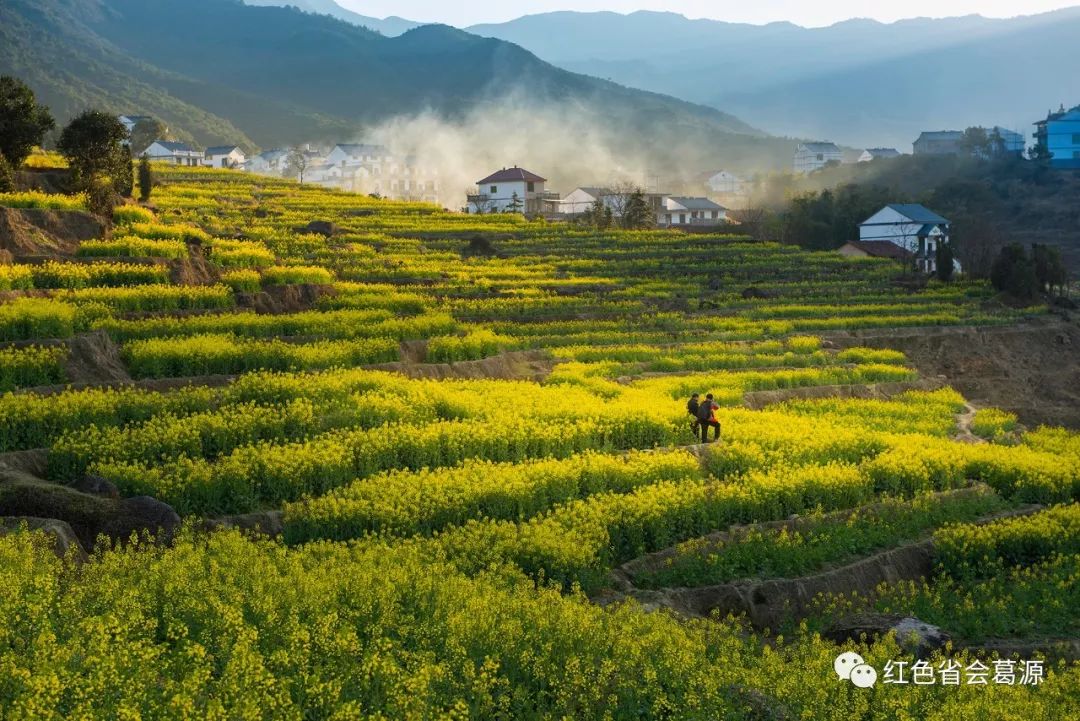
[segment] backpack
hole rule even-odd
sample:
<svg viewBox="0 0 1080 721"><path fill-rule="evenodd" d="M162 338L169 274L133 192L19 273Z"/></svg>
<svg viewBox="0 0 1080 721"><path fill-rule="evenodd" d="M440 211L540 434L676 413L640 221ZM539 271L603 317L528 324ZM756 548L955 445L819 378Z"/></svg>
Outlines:
<svg viewBox="0 0 1080 721"><path fill-rule="evenodd" d="M698 401L692 399L687 402L687 410L690 415L697 417L700 405Z"/></svg>
<svg viewBox="0 0 1080 721"><path fill-rule="evenodd" d="M698 405L697 419L703 422L707 422L712 419L714 402L707 400Z"/></svg>

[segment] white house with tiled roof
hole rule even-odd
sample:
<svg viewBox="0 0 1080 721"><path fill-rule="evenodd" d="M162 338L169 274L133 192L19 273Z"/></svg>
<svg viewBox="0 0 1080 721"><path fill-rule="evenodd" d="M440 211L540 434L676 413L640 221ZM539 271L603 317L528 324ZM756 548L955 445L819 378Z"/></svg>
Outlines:
<svg viewBox="0 0 1080 721"><path fill-rule="evenodd" d="M606 206L611 207L614 213L615 208L613 203L614 191L608 188L595 186L582 186L575 189L559 201L559 212L563 214L572 215L583 213L593 208L597 200L602 200Z"/></svg>
<svg viewBox="0 0 1080 721"><path fill-rule="evenodd" d="M894 148L866 148L858 158L858 162L862 163L885 158L893 158L901 156L899 151Z"/></svg>
<svg viewBox="0 0 1080 721"><path fill-rule="evenodd" d="M238 146L233 145L231 146L215 146L206 149L204 153L204 164L210 167L219 168L238 168L244 165L246 161L246 155L242 149Z"/></svg>
<svg viewBox="0 0 1080 721"><path fill-rule="evenodd" d="M148 160L172 163L176 165L189 166L202 166L204 157L203 152L195 149L186 143L161 140L155 140L143 153L150 159Z"/></svg>
<svg viewBox="0 0 1080 721"><path fill-rule="evenodd" d="M546 179L523 168L515 166L497 171L478 181L476 193L467 195L467 212L484 214L506 212L540 213L552 209L559 204L560 199L558 193L545 190Z"/></svg>
<svg viewBox="0 0 1080 721"><path fill-rule="evenodd" d="M726 222L727 209L707 198L698 197L668 196L663 199L661 207L657 213L656 220L658 226L665 227L674 227L690 225L716 225Z"/></svg>
<svg viewBox="0 0 1080 721"><path fill-rule="evenodd" d="M843 163L843 151L833 142L809 142L799 144L793 157L793 170L798 173L809 173L822 168L832 162Z"/></svg>
<svg viewBox="0 0 1080 721"><path fill-rule="evenodd" d="M950 241L950 221L919 204L889 204L859 225L860 240L865 243L890 242L911 253L918 267L926 272L933 272L936 267L936 252L939 245Z"/></svg>

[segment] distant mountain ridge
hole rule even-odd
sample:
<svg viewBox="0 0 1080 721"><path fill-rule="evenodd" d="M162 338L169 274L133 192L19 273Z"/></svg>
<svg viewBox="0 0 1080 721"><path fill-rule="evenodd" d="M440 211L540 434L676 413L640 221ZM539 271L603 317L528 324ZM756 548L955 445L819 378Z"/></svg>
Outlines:
<svg viewBox="0 0 1080 721"><path fill-rule="evenodd" d="M397 36L414 28L427 23L417 22L394 16L381 19L367 16L354 12L340 5L332 0L243 0L245 4L253 6L295 7L305 12L326 15L378 32L389 37Z"/></svg>
<svg viewBox="0 0 1080 721"><path fill-rule="evenodd" d="M637 90L556 68L514 45L437 24L415 28L398 37L389 37L325 15L302 12L295 8L254 7L237 0L5 0L0 5L0 72L23 76L63 120L90 104L114 111L154 114L205 145L229 143L266 147L306 140L355 139L364 129L396 117L428 113L445 119L463 118L513 95L542 109L579 108L595 119L597 135L612 149L639 152L651 166L683 147L707 164L742 166L765 163L777 167L788 161L793 142L769 137L730 114L659 94Z"/></svg>
<svg viewBox="0 0 1080 721"><path fill-rule="evenodd" d="M974 16L940 19L919 18L888 24L858 18L823 28L804 28L785 22L761 26L686 18L678 14L641 11L632 14L560 12L526 16L506 23L471 26L468 31L513 42L562 67L646 89L659 90L692 101L722 107L773 133L828 139L857 146L894 145L907 151L920 130L965 127L972 124L1014 126L1023 121L1025 134L1030 134L1030 124L1048 107L1080 101L1080 7L1003 20Z"/></svg>

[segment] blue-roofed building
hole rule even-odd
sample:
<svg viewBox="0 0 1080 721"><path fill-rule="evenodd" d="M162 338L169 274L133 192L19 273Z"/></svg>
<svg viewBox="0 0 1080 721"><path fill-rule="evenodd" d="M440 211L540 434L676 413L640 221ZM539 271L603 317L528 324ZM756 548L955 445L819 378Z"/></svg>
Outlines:
<svg viewBox="0 0 1080 721"><path fill-rule="evenodd" d="M938 245L949 242L950 221L919 204L889 204L859 225L860 241L866 243L889 242L911 253L917 267L928 274L936 269L936 254Z"/></svg>
<svg viewBox="0 0 1080 721"><path fill-rule="evenodd" d="M1050 113L1046 119L1037 122L1035 136L1037 147L1045 148L1049 154L1051 167L1080 169L1080 105L1067 111L1063 108L1056 113Z"/></svg>

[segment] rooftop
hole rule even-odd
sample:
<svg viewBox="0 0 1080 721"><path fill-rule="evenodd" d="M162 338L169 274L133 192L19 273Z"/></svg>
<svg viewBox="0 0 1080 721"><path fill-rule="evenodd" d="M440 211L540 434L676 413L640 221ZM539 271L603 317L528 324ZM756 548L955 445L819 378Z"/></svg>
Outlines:
<svg viewBox="0 0 1080 721"><path fill-rule="evenodd" d="M161 140L156 140L151 145L156 144L171 152L198 152L188 144L181 142Z"/></svg>
<svg viewBox="0 0 1080 721"><path fill-rule="evenodd" d="M886 258L897 260L907 260L912 258L913 254L909 251L890 241L872 241L850 240L847 244L862 251L871 257Z"/></svg>
<svg viewBox="0 0 1080 721"><path fill-rule="evenodd" d="M546 182L546 178L537 175L525 169L515 166L511 168L504 168L476 182L480 185L489 183L522 181L529 182Z"/></svg>
<svg viewBox="0 0 1080 721"><path fill-rule="evenodd" d="M812 152L840 152L840 148L833 142L809 142L805 143L801 143L799 147L804 148Z"/></svg>
<svg viewBox="0 0 1080 721"><path fill-rule="evenodd" d="M887 207L894 210L912 221L927 224L936 224L949 223L949 221L941 216L931 211L920 204L889 204Z"/></svg>
<svg viewBox="0 0 1080 721"><path fill-rule="evenodd" d="M234 151L242 151L240 147L235 145L229 146L215 146L206 149L204 154L209 157L213 155L227 155Z"/></svg>
<svg viewBox="0 0 1080 721"><path fill-rule="evenodd" d="M959 141L963 136L963 131L947 130L945 131L923 131L916 141L922 140Z"/></svg>
<svg viewBox="0 0 1080 721"><path fill-rule="evenodd" d="M669 199L674 202L689 210L727 210L724 207L704 197L693 197L671 196Z"/></svg>

